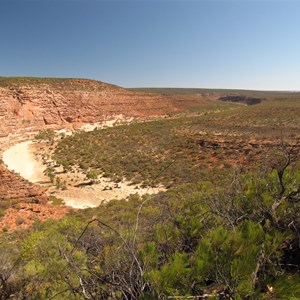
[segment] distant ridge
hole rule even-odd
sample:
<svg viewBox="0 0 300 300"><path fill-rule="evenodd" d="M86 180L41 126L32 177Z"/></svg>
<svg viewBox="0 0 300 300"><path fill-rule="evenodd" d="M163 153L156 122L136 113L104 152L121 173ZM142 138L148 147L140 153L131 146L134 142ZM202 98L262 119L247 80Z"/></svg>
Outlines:
<svg viewBox="0 0 300 300"><path fill-rule="evenodd" d="M299 98L300 91L268 91L258 90L236 89L221 89L199 88L163 88L149 87L145 88L141 87L142 88L129 88L129 90L136 91L151 93L156 93L169 95L172 94L207 94L214 93L219 94L223 96L235 94L243 95L245 96L260 97L268 99L274 99L274 97L290 98L291 95L296 94Z"/></svg>

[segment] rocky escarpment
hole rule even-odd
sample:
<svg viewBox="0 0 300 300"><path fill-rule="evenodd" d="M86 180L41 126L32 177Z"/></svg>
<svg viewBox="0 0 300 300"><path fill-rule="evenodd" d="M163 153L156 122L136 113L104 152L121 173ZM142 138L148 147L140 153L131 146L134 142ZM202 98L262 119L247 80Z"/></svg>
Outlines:
<svg viewBox="0 0 300 300"><path fill-rule="evenodd" d="M77 126L75 124L97 122L112 119L117 115L121 115L124 117L135 117L142 118L165 114L178 111L180 107L167 97L160 95L156 95L131 91L112 85L96 81L77 79L66 79L54 81L35 81L27 80L19 82L9 81L0 87L0 137L5 137L12 133L22 136L27 133L48 128L59 128Z"/></svg>
<svg viewBox="0 0 300 300"><path fill-rule="evenodd" d="M261 103L264 99L252 97L247 97L243 95L227 95L225 96L221 96L219 99L219 100L227 102L237 102L244 103L248 105L253 105Z"/></svg>
<svg viewBox="0 0 300 300"><path fill-rule="evenodd" d="M15 173L8 171L4 165L0 163L0 200L6 200L17 199L21 201L36 203L44 203L48 201L44 195L45 190L39 186L31 183L24 179L19 175Z"/></svg>

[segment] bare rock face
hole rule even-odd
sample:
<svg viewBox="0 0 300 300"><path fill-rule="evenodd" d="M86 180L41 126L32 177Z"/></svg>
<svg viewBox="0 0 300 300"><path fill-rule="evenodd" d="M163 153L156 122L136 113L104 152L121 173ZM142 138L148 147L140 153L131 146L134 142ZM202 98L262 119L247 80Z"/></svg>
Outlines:
<svg viewBox="0 0 300 300"><path fill-rule="evenodd" d="M24 202L16 204L15 206L9 208L5 211L5 215L0 219L0 230L5 231L12 231L18 229L25 229L31 226L34 222L36 220L44 221L48 219L54 219L56 220L61 218L74 209L66 206L59 206L59 207L48 204L22 203Z"/></svg>
<svg viewBox="0 0 300 300"><path fill-rule="evenodd" d="M24 179L19 175L17 173L13 173L7 170L3 164L0 164L0 201L3 200L17 199L21 201L37 203L43 203L47 201L45 195L44 197L45 190L39 186L31 183Z"/></svg>
<svg viewBox="0 0 300 300"><path fill-rule="evenodd" d="M77 124L84 123L99 122L105 120L113 119L117 115L122 115L125 117L138 117L142 118L166 114L172 112L179 111L180 107L171 99L157 94L151 94L129 91L125 89L115 86L96 81L77 79L66 79L53 82L49 81L32 81L28 80L20 83L9 83L0 87L0 137L8 136L10 133L21 134L25 132L42 130L48 128L54 128L71 127Z"/></svg>

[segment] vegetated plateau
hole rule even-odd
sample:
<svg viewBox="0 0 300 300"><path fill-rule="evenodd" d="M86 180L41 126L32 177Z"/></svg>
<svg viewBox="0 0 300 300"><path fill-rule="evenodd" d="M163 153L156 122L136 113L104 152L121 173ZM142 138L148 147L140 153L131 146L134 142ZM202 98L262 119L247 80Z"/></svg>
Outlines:
<svg viewBox="0 0 300 300"><path fill-rule="evenodd" d="M141 196L137 193L121 200L111 200L95 208L72 211L60 220L37 221L29 229L12 231L4 230L1 237L0 268L0 299L177 299L274 299L300 299L300 162L299 158L300 142L300 93L289 93L184 89L143 89L143 93L157 93L162 96L167 95L169 101L179 102L184 109L179 113L173 112L150 121L146 118L104 129L96 129L90 132L79 131L72 135L56 138L53 131L43 131L37 136L53 162L61 168L61 174L56 174L54 169L48 168L47 173L55 185L62 174L82 173L92 186L100 176L111 179L116 184L125 179L131 183L150 189L163 186L164 190L156 194L148 194ZM12 203L2 201L3 214ZM56 209L62 208L60 200L52 199L57 204ZM261 99L247 104L247 99Z"/></svg>

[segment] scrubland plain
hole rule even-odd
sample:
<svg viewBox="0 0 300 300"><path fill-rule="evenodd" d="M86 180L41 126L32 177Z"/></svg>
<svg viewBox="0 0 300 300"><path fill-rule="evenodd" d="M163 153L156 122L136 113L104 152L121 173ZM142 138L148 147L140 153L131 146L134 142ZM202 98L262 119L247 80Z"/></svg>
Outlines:
<svg viewBox="0 0 300 300"><path fill-rule="evenodd" d="M82 174L81 186L85 184L93 186L102 177L117 185L124 180L137 187L137 192L124 199L112 199L94 208L72 211L60 220L37 221L29 229L12 231L7 228L2 232L0 259L0 289L2 299L12 298L21 299L169 299L197 297L203 299L300 299L300 248L299 244L300 212L300 98L299 93L289 93L185 89L144 89L143 93L168 94L168 98L181 103L185 110L149 120L145 118L103 129L96 129L89 132L79 131L70 136L54 136L52 131L40 133L40 142L51 163L46 172L49 178L60 190L76 184L71 180L74 174ZM159 193L139 195L138 188L152 189L164 187ZM235 103L219 98L243 96L241 103ZM246 105L244 100L249 98L262 100L256 105ZM70 180L63 186L59 176L69 176ZM64 207L57 204L57 211ZM199 93L203 99L200 104Z"/></svg>

